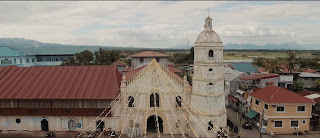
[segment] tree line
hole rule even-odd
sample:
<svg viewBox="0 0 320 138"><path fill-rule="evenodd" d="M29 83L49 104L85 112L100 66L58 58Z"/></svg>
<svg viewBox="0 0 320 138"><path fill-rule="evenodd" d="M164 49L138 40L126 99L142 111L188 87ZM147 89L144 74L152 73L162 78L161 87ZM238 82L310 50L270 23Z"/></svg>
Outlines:
<svg viewBox="0 0 320 138"><path fill-rule="evenodd" d="M309 59L303 58L298 58L296 57L296 53L292 51L288 52L287 53L287 57L283 58L279 58L271 59L261 57L255 58L254 57L253 64L256 65L260 67L264 67L266 71L270 73L274 73L278 74L281 73L281 69L283 69L283 67L288 68L289 74L291 74L295 71L300 72L307 68L309 69L320 70L320 68L319 57L315 58L307 58ZM299 81L295 81L292 86L292 91L297 92L304 90L303 86L303 82ZM320 92L320 80L318 80L314 82L315 86L313 89ZM315 54L320 54L318 53L312 53Z"/></svg>
<svg viewBox="0 0 320 138"><path fill-rule="evenodd" d="M73 58L68 59L64 59L64 60L61 65L64 66L74 66L93 65L110 65L114 62L120 59L125 57L122 55L120 50L107 50L100 48L99 51L95 51L94 53L88 50L83 51L75 54ZM125 61L126 63L126 60Z"/></svg>

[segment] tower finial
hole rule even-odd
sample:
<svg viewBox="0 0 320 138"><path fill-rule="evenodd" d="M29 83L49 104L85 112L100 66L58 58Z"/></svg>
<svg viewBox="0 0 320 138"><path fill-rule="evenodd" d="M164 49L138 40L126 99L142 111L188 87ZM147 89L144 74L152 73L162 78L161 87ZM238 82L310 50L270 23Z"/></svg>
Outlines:
<svg viewBox="0 0 320 138"><path fill-rule="evenodd" d="M209 11L212 9L209 8L205 10L208 10L208 17L209 15Z"/></svg>

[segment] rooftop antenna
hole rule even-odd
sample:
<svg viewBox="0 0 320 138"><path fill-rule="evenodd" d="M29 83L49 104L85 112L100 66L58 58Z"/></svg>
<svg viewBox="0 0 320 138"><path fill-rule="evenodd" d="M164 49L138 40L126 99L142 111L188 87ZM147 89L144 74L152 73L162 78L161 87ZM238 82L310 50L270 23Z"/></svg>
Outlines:
<svg viewBox="0 0 320 138"><path fill-rule="evenodd" d="M13 44L13 38L11 42L11 47L13 48L14 47Z"/></svg>
<svg viewBox="0 0 320 138"><path fill-rule="evenodd" d="M209 17L209 12L211 9L209 8L207 9L206 10L208 11L208 15Z"/></svg>

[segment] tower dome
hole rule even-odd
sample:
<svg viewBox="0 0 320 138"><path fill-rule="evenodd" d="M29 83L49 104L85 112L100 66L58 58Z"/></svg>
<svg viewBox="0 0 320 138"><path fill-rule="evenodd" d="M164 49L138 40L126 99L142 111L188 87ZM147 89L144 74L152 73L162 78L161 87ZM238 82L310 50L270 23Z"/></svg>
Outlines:
<svg viewBox="0 0 320 138"><path fill-rule="evenodd" d="M222 41L218 35L212 28L212 19L208 16L205 20L204 30L203 30L197 38L196 43L195 41L195 46L200 45L202 45L199 43L221 43L221 45L220 44L216 45L211 45L213 46L222 46Z"/></svg>

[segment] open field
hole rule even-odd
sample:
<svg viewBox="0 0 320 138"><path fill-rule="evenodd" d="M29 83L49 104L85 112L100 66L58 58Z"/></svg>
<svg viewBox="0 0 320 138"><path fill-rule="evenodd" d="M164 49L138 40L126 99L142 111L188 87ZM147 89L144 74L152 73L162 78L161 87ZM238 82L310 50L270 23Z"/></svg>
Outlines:
<svg viewBox="0 0 320 138"><path fill-rule="evenodd" d="M284 51L261 52L249 51L224 51L224 59L227 60L245 60L252 59L256 57L274 58L280 58L288 56L286 55L288 54ZM296 56L298 57L311 58L316 57L316 55L312 55L312 52L297 52Z"/></svg>

